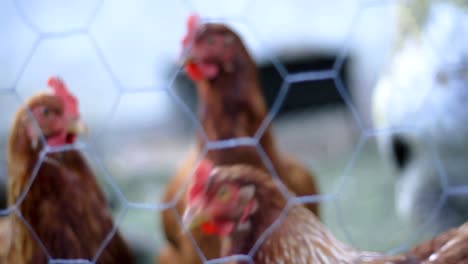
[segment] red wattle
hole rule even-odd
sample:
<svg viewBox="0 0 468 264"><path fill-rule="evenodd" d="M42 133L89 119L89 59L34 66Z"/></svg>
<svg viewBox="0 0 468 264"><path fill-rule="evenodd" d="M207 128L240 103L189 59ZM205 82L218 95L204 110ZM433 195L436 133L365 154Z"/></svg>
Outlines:
<svg viewBox="0 0 468 264"><path fill-rule="evenodd" d="M192 80L197 81L204 79L211 79L215 78L218 74L219 72L219 68L216 64L212 63L204 62L200 62L198 63L187 63L186 67L186 71Z"/></svg>
<svg viewBox="0 0 468 264"><path fill-rule="evenodd" d="M203 75L202 73L196 64L192 63L187 63L185 69L190 78L195 81L198 81L203 79Z"/></svg>
<svg viewBox="0 0 468 264"><path fill-rule="evenodd" d="M232 222L225 221L219 222L210 221L210 222L203 223L200 227L201 230L204 234L211 235L226 236L231 234L234 229L235 224Z"/></svg>
<svg viewBox="0 0 468 264"><path fill-rule="evenodd" d="M204 233L208 235L212 235L216 233L216 227L212 222L209 222L202 224L200 227L203 233Z"/></svg>

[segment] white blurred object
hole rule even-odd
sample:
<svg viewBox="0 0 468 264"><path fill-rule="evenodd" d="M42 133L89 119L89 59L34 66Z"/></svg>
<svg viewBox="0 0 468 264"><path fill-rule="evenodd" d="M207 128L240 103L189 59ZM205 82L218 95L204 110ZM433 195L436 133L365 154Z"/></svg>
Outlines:
<svg viewBox="0 0 468 264"><path fill-rule="evenodd" d="M376 86L373 99L373 114L374 124L377 129L407 127L410 132L379 133L378 138L379 147L385 158L389 160L398 177L395 196L399 216L416 224L422 223L433 213L441 199L443 192L468 187L468 11L459 4L453 4L449 1L424 1L428 6L426 19L419 31L404 38L399 49L395 53L386 72ZM436 223L431 225L438 231L468 220L468 193L459 196L449 195L435 219ZM439 172L437 168L442 169L442 178ZM440 167L436 160L440 160Z"/></svg>

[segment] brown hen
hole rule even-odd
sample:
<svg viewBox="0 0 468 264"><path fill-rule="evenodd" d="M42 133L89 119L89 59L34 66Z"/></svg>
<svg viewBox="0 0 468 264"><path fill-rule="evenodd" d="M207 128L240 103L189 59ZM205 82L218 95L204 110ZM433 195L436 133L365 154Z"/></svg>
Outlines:
<svg viewBox="0 0 468 264"><path fill-rule="evenodd" d="M256 64L248 52L239 36L227 26L220 24L201 24L196 16L191 16L188 22L188 32L183 41L185 68L188 75L196 84L199 100L199 109L198 114L207 137L211 141L217 141L244 137L253 138L267 115L267 109L262 94ZM259 142L284 184L296 194L300 196L317 194L318 188L313 175L301 164L289 155L282 153L277 149L271 128L267 126ZM174 263L170 260L176 258L172 253L178 254L189 263L201 263L194 249L186 235L182 234L181 230L172 211L168 210L162 212L162 219L166 237L169 242L162 252L159 263ZM243 163L266 168L254 146L238 146L208 151L207 158L219 165ZM196 148L177 173L169 182L166 192L163 198L163 202L169 202L175 199L177 193L184 185L196 163L196 159L205 145L204 136L199 133ZM219 256L219 239L194 231L193 235L208 260ZM185 207L185 201L180 198L175 207L178 213L182 214ZM318 215L318 204L309 204L308 208Z"/></svg>
<svg viewBox="0 0 468 264"><path fill-rule="evenodd" d="M205 233L219 236L222 244L220 252L221 256L244 255L250 254L254 264L282 263L287 264L363 263L374 264L415 264L419 263L456 264L468 263L468 224L446 232L429 241L425 242L406 253L396 256L386 256L380 253L358 251L337 240L320 222L312 213L300 204L288 203L269 174L250 165L220 166L216 167L209 161L203 161L197 171L193 181L190 186L187 197L187 205L183 219L184 224L187 228L198 229ZM228 263L249 263L240 260Z"/></svg>
<svg viewBox="0 0 468 264"><path fill-rule="evenodd" d="M18 111L11 130L8 148L8 206L16 210L15 214L9 215L7 223L10 227L9 247L5 250L7 263L47 263L49 259L86 259L91 261L98 256L97 263L133 263L132 255L118 231L111 237L109 243L101 250L101 245L113 231L114 227L111 213L106 200L87 162L78 150L50 151L41 159L45 144L41 139L42 134L46 144L51 147L58 147L74 143L76 136L86 129L79 118L78 103L76 99L67 89L64 83L59 78L51 78L48 83L53 92L35 95ZM35 174L35 165L41 162Z"/></svg>

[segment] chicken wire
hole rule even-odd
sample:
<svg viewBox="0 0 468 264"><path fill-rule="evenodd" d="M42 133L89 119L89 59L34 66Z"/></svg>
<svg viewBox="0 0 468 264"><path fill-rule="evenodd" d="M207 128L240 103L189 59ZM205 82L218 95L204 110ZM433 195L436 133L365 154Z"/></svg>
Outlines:
<svg viewBox="0 0 468 264"><path fill-rule="evenodd" d="M347 56L351 53L352 46L353 30L362 13L377 6L392 5L392 1L368 1L362 0L352 15L351 22L348 26L348 33L343 40L337 58L331 68L327 69L291 73L272 52L263 55L276 69L283 80L282 85L275 101L254 137L250 138L238 138L212 142L205 137L207 144L198 159L200 161L209 150L230 148L241 146L254 146L283 194L288 198L288 205L279 219L267 229L247 256L233 256L212 260L207 260L194 240L192 240L201 259L206 263L226 263L233 260L253 262L251 257L259 246L272 230L281 223L281 218L285 216L289 206L305 203L330 202L335 203L337 218L348 241L354 245L353 236L347 229L346 218L342 213L343 209L337 201L352 177L353 168L367 142L378 135L388 133L412 133L411 119L408 126L400 127L387 127L375 129L366 124L363 120L344 84L339 73ZM173 208L175 201L168 204L142 202L130 200L115 181L113 174L101 160L98 151L92 147L105 132L105 128L94 132L90 141L78 143L72 146L51 148L46 146L41 152L39 161L36 165L28 185L15 205L0 211L1 216L13 214L20 218L24 224L28 228L40 247L49 258L49 263L95 263L105 247L117 230L126 214L132 210L147 210L155 214L162 210L173 210L181 226L181 218ZM333 191L328 193L304 197L290 197L280 180L265 152L259 144L259 140L269 125L274 121L293 85L322 80L332 80L345 105L350 112L359 130L358 141ZM116 196L121 206L114 219L115 223L114 229L103 242L101 248L92 260L75 259L71 260L53 259L35 233L21 215L17 207L25 197L34 180L39 167L48 153L65 151L75 149L89 152L101 169L104 181ZM18 89L21 80L42 43L52 40L61 40L76 37L82 38L89 43L90 49L94 52L98 62L109 79L103 82L116 87L115 95L108 96L108 113L114 114L122 98L130 94L161 92L171 98L172 102L190 121L198 131L203 131L198 118L173 89L176 78L182 71L181 67L170 74L170 81L165 84L141 84L133 85L127 80L123 81L109 61L112 57L107 56L102 46L90 28L105 8L103 1L89 1L85 4L90 6L89 15L78 25L66 25L65 29L59 27L52 30L47 30L37 23L25 9L25 4L20 1L13 1L14 7L21 20L36 36L21 62L16 77L10 84L0 88L0 96L9 96L19 103L24 101L29 93ZM433 211L433 215L438 214L444 200L453 195L468 195L468 189L464 186L449 186L444 167L439 158L437 150L428 139L434 162L434 165L438 173L443 191L439 204ZM203 19L208 22L234 23L248 30L252 39L259 35L255 23L243 16L253 1L245 1L244 7L234 14L230 13L224 18L208 16ZM389 253L399 252L411 246L414 241L409 241L397 247L388 249ZM411 234L417 238L431 223L432 217ZM180 2L187 10L197 10L194 4L188 1ZM257 45L268 45L257 40ZM182 191L176 196L181 199Z"/></svg>

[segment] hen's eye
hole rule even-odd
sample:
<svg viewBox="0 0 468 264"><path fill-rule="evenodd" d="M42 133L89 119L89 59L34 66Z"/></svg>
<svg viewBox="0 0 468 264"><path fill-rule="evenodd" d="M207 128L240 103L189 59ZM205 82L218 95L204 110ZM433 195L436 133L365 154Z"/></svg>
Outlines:
<svg viewBox="0 0 468 264"><path fill-rule="evenodd" d="M224 201L228 199L229 199L230 195L230 193L227 187L225 186L224 186L220 188L217 193L217 197L222 200Z"/></svg>
<svg viewBox="0 0 468 264"><path fill-rule="evenodd" d="M51 114L51 110L49 108L45 107L41 110L41 114L45 117L47 117Z"/></svg>

